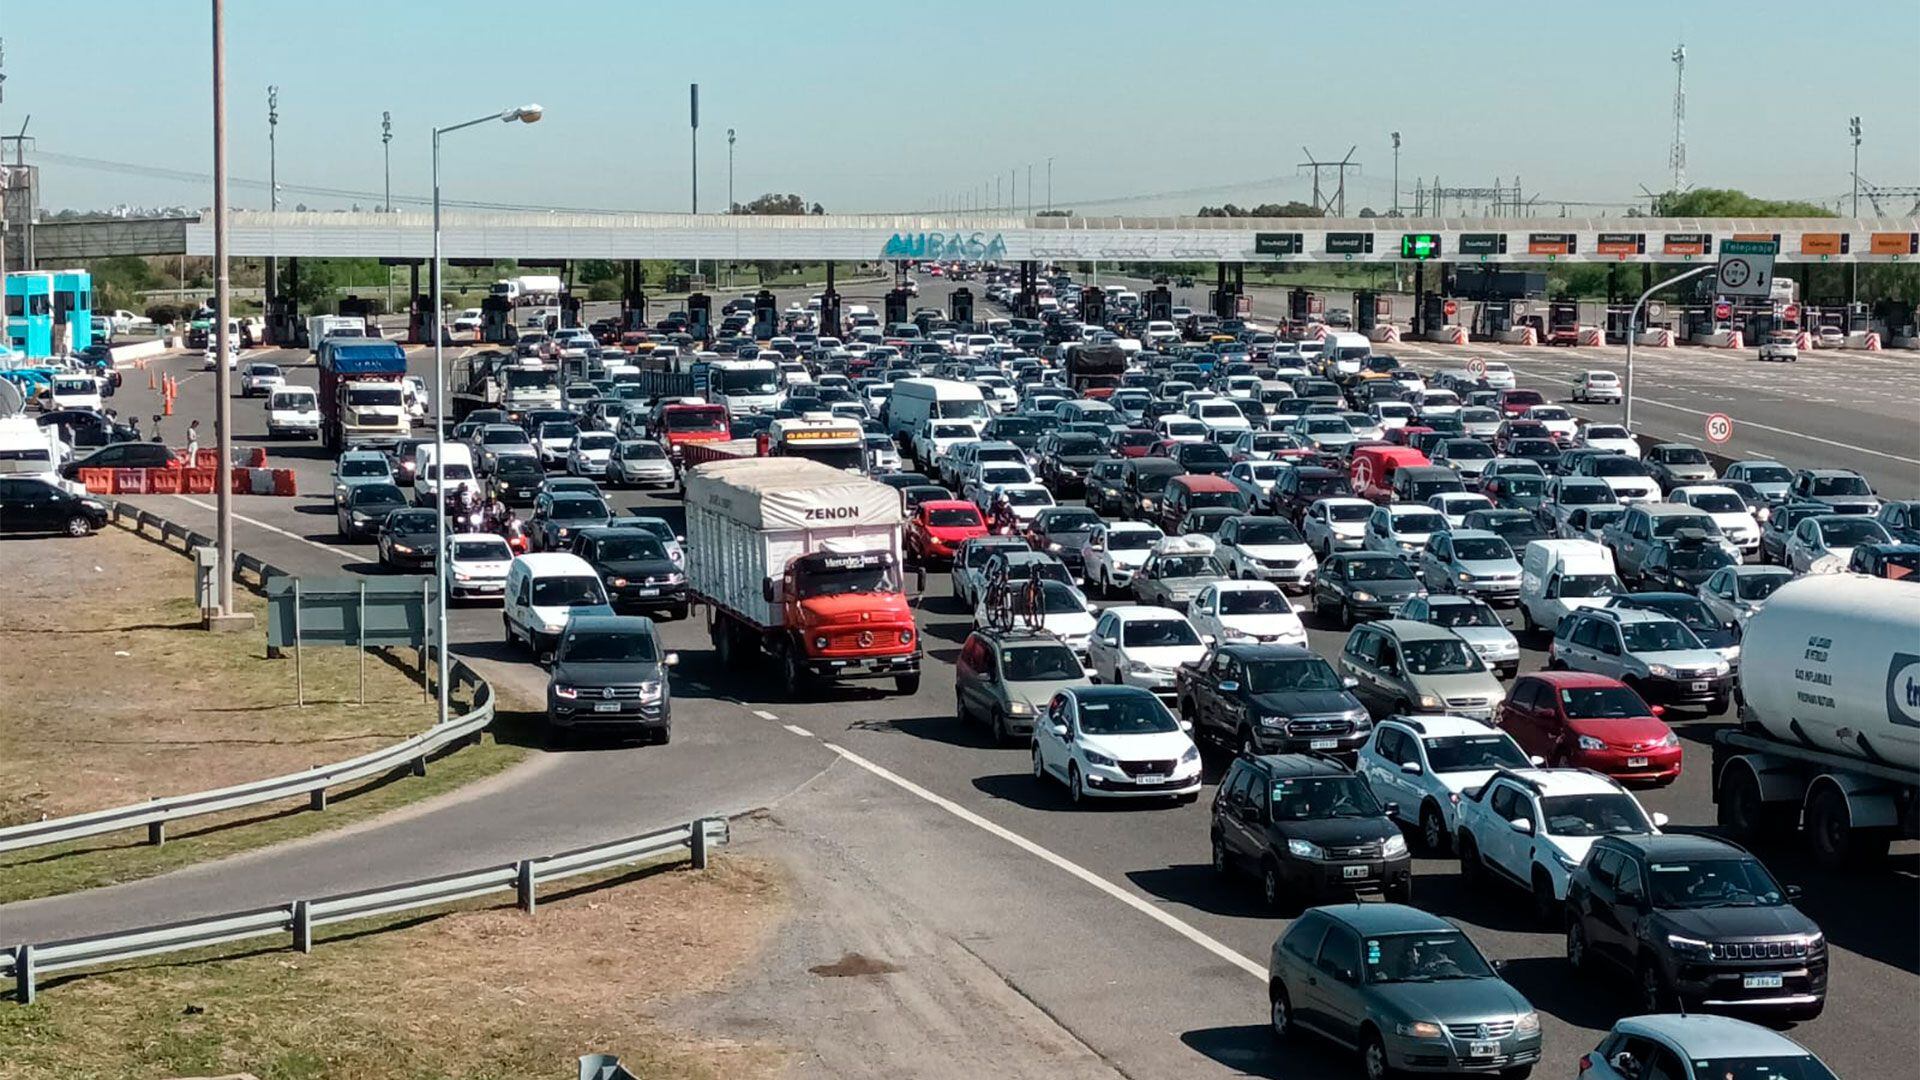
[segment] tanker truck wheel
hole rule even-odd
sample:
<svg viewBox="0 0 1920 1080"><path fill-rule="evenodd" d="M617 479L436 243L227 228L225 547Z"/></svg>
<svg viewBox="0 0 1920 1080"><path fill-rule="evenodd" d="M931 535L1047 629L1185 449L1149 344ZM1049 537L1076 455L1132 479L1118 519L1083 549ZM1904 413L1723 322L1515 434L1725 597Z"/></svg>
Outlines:
<svg viewBox="0 0 1920 1080"><path fill-rule="evenodd" d="M1845 796L1835 787L1827 783L1821 785L1809 801L1806 826L1816 858L1822 865L1832 868L1847 866L1859 867L1885 860L1891 839L1887 830L1852 828Z"/></svg>
<svg viewBox="0 0 1920 1080"><path fill-rule="evenodd" d="M911 696L917 693L921 682L921 675L917 672L905 674L895 676L896 689L899 694L905 696Z"/></svg>
<svg viewBox="0 0 1920 1080"><path fill-rule="evenodd" d="M1790 834L1794 827L1792 806L1784 803L1768 803L1763 799L1759 782L1750 768L1736 764L1726 769L1718 802L1717 823L1736 840L1750 844L1758 840Z"/></svg>

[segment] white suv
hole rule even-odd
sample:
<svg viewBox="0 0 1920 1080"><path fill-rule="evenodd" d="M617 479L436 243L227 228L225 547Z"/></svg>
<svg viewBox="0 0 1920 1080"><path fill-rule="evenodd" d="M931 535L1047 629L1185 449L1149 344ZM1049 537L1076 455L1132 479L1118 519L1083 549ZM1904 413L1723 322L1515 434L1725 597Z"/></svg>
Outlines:
<svg viewBox="0 0 1920 1080"><path fill-rule="evenodd" d="M1142 523L1118 521L1095 526L1091 531L1083 552L1085 562L1084 577L1090 590L1097 590L1100 595L1109 596L1129 589L1135 573L1145 564L1156 544L1164 538L1164 533L1157 527Z"/></svg>
<svg viewBox="0 0 1920 1080"><path fill-rule="evenodd" d="M1501 878L1533 894L1535 908L1544 923L1554 924L1565 896L1570 872L1582 863L1595 840L1604 836L1643 836L1658 833L1667 820L1665 814L1648 814L1634 796L1615 780L1581 768L1500 770L1482 787L1465 793L1458 808L1457 847L1464 875L1472 886L1482 885L1489 876Z"/></svg>
<svg viewBox="0 0 1920 1080"><path fill-rule="evenodd" d="M1509 734L1477 720L1449 715L1411 717L1396 715L1379 720L1370 739L1357 750L1355 772L1367 781L1379 801L1396 806L1396 819L1416 828L1426 852L1446 854L1459 827L1458 812L1463 792L1482 786L1500 769L1522 769L1541 761L1530 759Z"/></svg>

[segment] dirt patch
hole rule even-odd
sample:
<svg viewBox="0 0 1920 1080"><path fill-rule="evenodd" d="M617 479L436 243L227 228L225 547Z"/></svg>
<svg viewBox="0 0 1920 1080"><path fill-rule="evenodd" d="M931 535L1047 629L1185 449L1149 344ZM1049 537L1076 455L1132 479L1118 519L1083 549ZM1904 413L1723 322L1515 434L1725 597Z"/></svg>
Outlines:
<svg viewBox="0 0 1920 1080"><path fill-rule="evenodd" d="M836 978L871 976L898 973L903 969L889 962L875 959L859 953L849 953L835 963L818 965L808 969L810 973L823 977Z"/></svg>
<svg viewBox="0 0 1920 1080"><path fill-rule="evenodd" d="M367 923L334 929L307 956L279 950L235 958L160 962L50 986L35 1007L0 1009L0 1079L206 1076L245 1071L267 1080L349 1077L370 1080L441 1076L515 1078L569 1076L580 1053L614 1052L635 1075L666 1080L747 1080L778 1075L786 1058L782 1048L758 1039L713 1038L670 1029L657 1018L666 1005L688 994L720 993L759 952L786 908L782 873L768 863L728 855L703 873L674 868L641 871L619 884L543 901L534 917L512 910L485 910L380 923L388 932L368 933Z"/></svg>

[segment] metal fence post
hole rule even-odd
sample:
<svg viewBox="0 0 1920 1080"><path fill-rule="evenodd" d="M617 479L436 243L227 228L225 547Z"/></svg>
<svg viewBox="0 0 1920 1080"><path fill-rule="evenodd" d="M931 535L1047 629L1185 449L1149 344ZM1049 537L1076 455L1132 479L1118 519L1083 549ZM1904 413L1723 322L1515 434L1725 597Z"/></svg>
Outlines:
<svg viewBox="0 0 1920 1080"><path fill-rule="evenodd" d="M30 944L23 944L16 949L14 960L15 988L16 1002L22 1005L34 1004L37 989L35 968L34 947Z"/></svg>
<svg viewBox="0 0 1920 1080"><path fill-rule="evenodd" d="M297 706L304 707L302 630L301 615L302 596L300 580L297 576L293 581L293 613L294 653L296 673L296 690Z"/></svg>
<svg viewBox="0 0 1920 1080"><path fill-rule="evenodd" d="M312 950L312 922L309 901L303 899L294 901L292 919L293 947L300 952L309 954Z"/></svg>
<svg viewBox="0 0 1920 1080"><path fill-rule="evenodd" d="M533 914L537 906L534 864L531 860L524 860L516 864L516 888L518 904L524 913Z"/></svg>
<svg viewBox="0 0 1920 1080"><path fill-rule="evenodd" d="M325 811L328 807L328 794L326 788L322 787L309 792L310 810L317 811ZM322 766L313 766L317 770Z"/></svg>
<svg viewBox="0 0 1920 1080"><path fill-rule="evenodd" d="M365 603L366 583L363 579L359 584L357 623L357 638L359 658L359 704L364 706L366 699L366 655L365 632L366 607Z"/></svg>
<svg viewBox="0 0 1920 1080"><path fill-rule="evenodd" d="M429 646L431 642L433 620L427 617L427 624L423 632L420 650L420 669L423 700L431 700L432 694L429 682ZM428 611L431 599L430 588L427 582L423 579L422 588L423 612Z"/></svg>
<svg viewBox="0 0 1920 1080"><path fill-rule="evenodd" d="M709 859L707 829L708 819L702 818L694 821L691 826L691 868L698 870L707 869Z"/></svg>
<svg viewBox="0 0 1920 1080"><path fill-rule="evenodd" d="M162 846L165 841L165 820L149 822L147 827L148 835L147 843L151 846ZM155 801L158 797L150 797L150 802Z"/></svg>

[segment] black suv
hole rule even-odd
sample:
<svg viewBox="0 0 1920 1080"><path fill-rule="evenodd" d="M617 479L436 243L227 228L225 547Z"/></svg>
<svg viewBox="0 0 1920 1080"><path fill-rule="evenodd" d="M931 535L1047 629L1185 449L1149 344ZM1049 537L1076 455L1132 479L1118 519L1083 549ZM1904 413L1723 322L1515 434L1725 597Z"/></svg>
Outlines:
<svg viewBox="0 0 1920 1080"><path fill-rule="evenodd" d="M564 744L572 733L591 730L641 734L651 742L665 744L671 739L671 693L666 669L678 664L677 654L665 651L653 622L643 616L608 616L576 616L569 621L557 645L549 675L546 716L548 742L556 747Z"/></svg>
<svg viewBox="0 0 1920 1080"><path fill-rule="evenodd" d="M1822 1013L1827 991L1828 951L1820 928L1790 902L1800 894L1796 887L1782 887L1756 858L1737 845L1705 836L1655 835L1599 838L1570 878L1567 899L1566 956L1577 969L1604 963L1634 976L1641 1012L1658 1013L1713 1007L1765 1010L1796 1020L1812 1019Z"/></svg>
<svg viewBox="0 0 1920 1080"><path fill-rule="evenodd" d="M1284 471L1269 493L1268 502L1272 513L1289 519L1299 526L1307 508L1320 499L1338 497L1351 497L1354 492L1346 475L1333 469L1317 466L1298 466Z"/></svg>
<svg viewBox="0 0 1920 1080"><path fill-rule="evenodd" d="M645 531L633 528L593 527L575 532L568 550L586 560L601 577L612 606L619 612L670 610L674 619L685 620L690 612L687 578L679 565L673 562L660 539Z"/></svg>
<svg viewBox="0 0 1920 1080"><path fill-rule="evenodd" d="M1101 441L1093 435L1074 432L1060 432L1043 436L1038 445L1040 479L1055 491L1056 496L1064 497L1084 491L1089 470L1105 455Z"/></svg>
<svg viewBox="0 0 1920 1080"><path fill-rule="evenodd" d="M492 497L510 507L532 506L545 478L545 471L537 458L529 456L506 456L497 459L488 486Z"/></svg>
<svg viewBox="0 0 1920 1080"><path fill-rule="evenodd" d="M1263 899L1270 908L1295 907L1298 901L1330 895L1381 891L1389 901L1407 903L1411 895L1412 862L1405 839L1391 818L1398 806L1378 802L1367 782L1334 760L1312 755L1274 755L1242 757L1234 762L1216 790L1211 815L1212 864L1223 875L1249 868L1260 877Z"/></svg>
<svg viewBox="0 0 1920 1080"><path fill-rule="evenodd" d="M1329 662L1306 648L1272 644L1222 644L1196 662L1176 667L1176 694L1181 717L1192 724L1195 742L1237 749L1242 753L1322 751L1350 756L1370 737L1370 716Z"/></svg>

